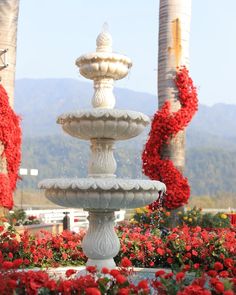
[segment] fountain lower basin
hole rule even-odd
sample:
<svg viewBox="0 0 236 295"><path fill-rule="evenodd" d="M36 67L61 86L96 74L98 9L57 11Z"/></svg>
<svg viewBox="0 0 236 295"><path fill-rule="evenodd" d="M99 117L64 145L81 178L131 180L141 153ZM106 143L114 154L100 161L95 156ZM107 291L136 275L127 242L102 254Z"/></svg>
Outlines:
<svg viewBox="0 0 236 295"><path fill-rule="evenodd" d="M165 185L158 181L143 180L135 179L136 180L129 179L107 178L87 178L83 179L77 178L72 179L48 179L40 182L38 188L45 189L46 197L54 203L60 206L78 208L87 208L109 210L113 209L118 210L121 208L132 208L141 207L151 203L157 199L159 193L164 193L166 189Z"/></svg>

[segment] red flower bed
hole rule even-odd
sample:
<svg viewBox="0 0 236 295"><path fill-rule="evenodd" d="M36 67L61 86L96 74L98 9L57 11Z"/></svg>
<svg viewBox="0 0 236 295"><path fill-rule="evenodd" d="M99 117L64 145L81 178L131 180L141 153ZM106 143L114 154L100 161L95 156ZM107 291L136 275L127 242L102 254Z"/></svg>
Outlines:
<svg viewBox="0 0 236 295"><path fill-rule="evenodd" d="M161 238L160 236L152 234L148 228L144 231L139 227L121 226L118 231L121 242L121 250L116 259L118 263L124 256L128 256L134 265L140 267L170 267L173 269L194 270L203 270L207 271L211 270L215 270L215 262L221 263L222 267L221 271L228 271L230 277L236 276L236 229L214 229L208 230L197 227L191 227L185 226L181 228L174 228L167 237Z"/></svg>
<svg viewBox="0 0 236 295"><path fill-rule="evenodd" d="M105 268L100 271L102 272L97 272L95 267L87 267L87 275L75 277L77 272L71 269L66 272L67 279L63 279L57 280L50 277L47 273L42 271L34 272L35 271L19 272L10 271L0 273L0 290L1 294L6 295L29 294L27 295L46 294L52 294L57 295L61 294L106 295L104 294L125 295L137 294L144 295L152 294L193 295L202 295L216 294L233 295L236 290L236 279L223 278L219 276L211 277L203 273L199 278L190 277L184 272L179 272L175 274L161 270L157 271L153 279L144 279L140 280L136 283L132 282L132 269L125 269L123 266L120 270L115 269L109 270Z"/></svg>
<svg viewBox="0 0 236 295"><path fill-rule="evenodd" d="M4 226L1 227L0 242L0 294L122 294L150 294L150 289L159 294L219 294L230 295L235 293L236 271L236 230L232 228L207 230L199 227L190 227L186 226L174 229L166 236L161 238L157 230L153 231L152 227L142 228L137 226L124 224L117 227L117 231L121 242L121 249L115 260L121 266L121 270L114 270L102 269L103 274L97 274L95 267L88 267L88 275L76 279L74 270L67 270L66 275L68 279L58 281L49 277L46 272L20 271L13 271L16 269L30 267L54 267L62 265L84 265L86 258L82 252L81 243L84 233L74 234L68 231L54 236L46 231L36 237L30 236L27 232L20 236L13 231L4 231ZM158 271L155 278L149 281L142 280L134 284L127 277L132 274L131 265L138 267L169 267L176 274ZM194 272L198 278L194 278Z"/></svg>
<svg viewBox="0 0 236 295"><path fill-rule="evenodd" d="M141 227L126 225L121 225L117 227L117 231L121 244L121 250L115 259L118 265L124 257L128 257L134 266L139 267L168 267L173 269L190 270L194 271L199 270L209 271L213 270L220 274L222 272L227 271L230 278L236 275L236 229L215 229L208 230L197 227L192 227L185 226L181 228L175 228L166 236L161 238L158 229L154 234L148 226L144 231ZM70 232L63 232L62 234L53 236L52 234L45 232L36 238L26 233L20 236L17 235L13 232L7 231L1 234L0 245L0 267L6 269L24 267L54 267L62 265L85 265L86 258L82 251L81 242L85 232L74 234Z"/></svg>
<svg viewBox="0 0 236 295"><path fill-rule="evenodd" d="M7 174L0 173L0 206L11 209L13 205L13 191L15 190L16 184L18 177L18 171L20 163L21 157L21 136L20 119L9 105L9 101L8 96L5 90L1 84L0 87L0 142L4 148L1 157L6 157L7 163Z"/></svg>
<svg viewBox="0 0 236 295"><path fill-rule="evenodd" d="M188 181L174 165L170 159L163 158L161 154L162 149L165 145L169 144L171 139L176 136L179 131L184 129L188 125L198 108L197 92L189 75L188 71L184 66L177 71L175 82L178 90L178 94L181 107L177 112L171 112L170 106L170 102L166 101L160 110L156 112L152 121L151 129L148 140L142 155L144 173L152 180L158 180L165 183L167 187L167 194L164 199L164 206L169 209L175 209L187 203L190 195L190 189ZM156 210L159 206L159 200L150 205L151 210Z"/></svg>
<svg viewBox="0 0 236 295"><path fill-rule="evenodd" d="M54 235L46 231L42 231L38 236L31 236L27 231L19 236L15 232L7 231L2 233L0 241L0 266L5 269L14 268L16 263L18 267L57 267L61 265L84 265L86 258L82 251L81 242L84 235L84 231L78 234L74 234L68 231L64 231L62 234Z"/></svg>

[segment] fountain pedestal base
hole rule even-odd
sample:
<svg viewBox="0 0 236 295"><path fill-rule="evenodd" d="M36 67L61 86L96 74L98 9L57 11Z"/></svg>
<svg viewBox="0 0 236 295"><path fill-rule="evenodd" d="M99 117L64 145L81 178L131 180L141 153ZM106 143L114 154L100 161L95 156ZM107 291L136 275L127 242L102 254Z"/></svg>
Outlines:
<svg viewBox="0 0 236 295"><path fill-rule="evenodd" d="M120 247L120 243L115 231L114 227L115 223L115 217L114 210L89 210L89 218L88 216L89 224L89 228L87 233L83 240L82 245L83 250L86 256L88 257L87 266L97 266L98 270L104 267L110 268L114 268L116 266L113 258L118 254Z"/></svg>

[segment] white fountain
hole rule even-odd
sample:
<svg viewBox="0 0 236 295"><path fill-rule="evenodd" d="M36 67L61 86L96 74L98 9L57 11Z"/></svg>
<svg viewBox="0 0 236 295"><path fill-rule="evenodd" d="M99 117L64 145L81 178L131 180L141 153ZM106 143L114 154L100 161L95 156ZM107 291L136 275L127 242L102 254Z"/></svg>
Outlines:
<svg viewBox="0 0 236 295"><path fill-rule="evenodd" d="M159 194L163 194L166 189L165 185L158 181L123 179L116 178L115 172L117 166L113 153L115 141L128 139L139 135L150 122L150 118L139 112L124 110L113 109L115 105L115 98L113 92L113 81L124 78L133 64L128 57L112 52L112 37L105 29L98 36L96 42L96 52L83 55L75 61L79 68L81 75L94 81L94 94L92 100L93 109L67 113L60 116L57 121L62 127L65 132L79 139L90 140L91 144L91 154L88 167L88 177L83 179L78 178L70 179L61 178L44 180L39 183L39 187L46 190L46 197L59 206L74 208L83 208L89 212L89 229L83 240L82 247L84 252L88 258L87 265L96 265L100 270L102 267L115 268L113 257L117 255L120 248L119 240L114 229L114 212L122 208L135 208L144 206L156 200Z"/></svg>

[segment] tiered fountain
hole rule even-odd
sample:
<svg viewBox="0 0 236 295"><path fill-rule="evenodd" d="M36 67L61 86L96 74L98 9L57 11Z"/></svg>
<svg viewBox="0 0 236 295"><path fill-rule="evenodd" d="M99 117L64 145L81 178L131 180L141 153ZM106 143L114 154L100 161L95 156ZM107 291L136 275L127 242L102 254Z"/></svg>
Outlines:
<svg viewBox="0 0 236 295"><path fill-rule="evenodd" d="M99 269L103 267L114 268L115 264L113 257L117 255L120 248L119 240L114 229L114 212L122 208L135 208L144 206L156 200L159 194L163 194L166 188L164 184L158 181L123 179L116 178L115 172L117 166L113 153L115 141L128 139L139 135L150 122L147 116L139 112L124 110L113 109L115 105L115 98L113 92L113 81L124 78L128 73L132 65L131 61L128 57L112 52L112 37L107 31L103 31L97 38L97 45L96 52L84 55L76 60L76 64L79 68L81 75L94 81L94 94L92 100L93 109L67 113L59 116L57 123L61 124L64 131L74 137L91 141L91 154L88 167L88 177L83 179L78 178L70 179L48 179L40 182L39 187L46 190L46 197L58 205L73 208L83 208L89 212L89 229L83 240L82 247L84 252L88 258L87 265L96 265Z"/></svg>

